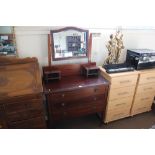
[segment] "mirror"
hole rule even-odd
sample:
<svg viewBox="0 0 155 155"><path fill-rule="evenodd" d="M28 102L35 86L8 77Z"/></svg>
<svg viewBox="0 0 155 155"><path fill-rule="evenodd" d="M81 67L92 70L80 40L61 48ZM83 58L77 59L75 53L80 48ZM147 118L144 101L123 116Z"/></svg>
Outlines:
<svg viewBox="0 0 155 155"><path fill-rule="evenodd" d="M16 47L15 40L14 27L10 26L0 26L0 55L9 56L16 56Z"/></svg>
<svg viewBox="0 0 155 155"><path fill-rule="evenodd" d="M87 57L88 55L88 37L89 33L88 30L86 30L74 27L68 27L57 30L52 30L51 33L51 40L52 56L53 60L60 60L72 58L78 58Z"/></svg>

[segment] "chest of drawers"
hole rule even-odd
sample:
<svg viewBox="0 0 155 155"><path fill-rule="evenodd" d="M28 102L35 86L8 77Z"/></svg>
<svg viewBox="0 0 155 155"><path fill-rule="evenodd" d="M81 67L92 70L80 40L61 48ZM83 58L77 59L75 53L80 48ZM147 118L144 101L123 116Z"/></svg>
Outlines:
<svg viewBox="0 0 155 155"><path fill-rule="evenodd" d="M84 76L78 75L68 75L70 76L63 77L59 80L55 81L51 81L50 83L44 83L44 92L46 92L47 103L48 105L49 121L50 125L53 125L55 121L57 121L67 119L73 117L77 117L90 114L99 112L104 116L105 109L106 107L106 103L108 88L108 82L102 77L101 76L97 77L92 77L88 78Z"/></svg>
<svg viewBox="0 0 155 155"><path fill-rule="evenodd" d="M116 120L126 117L130 116L130 112L134 95L136 87L138 75L138 72L130 72L118 73L108 74L101 66L100 68L102 76L106 78L110 83L110 87L108 96L108 100L105 117L104 122L107 123Z"/></svg>
<svg viewBox="0 0 155 155"><path fill-rule="evenodd" d="M136 90L135 96L133 102L132 108L131 111L131 115L139 114L140 113L150 111L151 109L152 104L154 99L155 93L155 69L149 69L147 70L143 70L139 71L139 76L137 85Z"/></svg>

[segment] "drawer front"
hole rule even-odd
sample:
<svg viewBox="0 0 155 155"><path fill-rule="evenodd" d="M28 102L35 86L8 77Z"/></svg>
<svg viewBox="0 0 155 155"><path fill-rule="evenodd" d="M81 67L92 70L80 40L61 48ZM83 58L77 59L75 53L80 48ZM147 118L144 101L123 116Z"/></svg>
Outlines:
<svg viewBox="0 0 155 155"><path fill-rule="evenodd" d="M142 74L140 76L139 84L151 83L155 83L155 72L153 73L154 72L150 73Z"/></svg>
<svg viewBox="0 0 155 155"><path fill-rule="evenodd" d="M139 95L136 95L135 98L133 105L133 107L145 105L143 106L147 105L145 106L149 105L148 106L152 105L154 99L154 95L148 94L143 94Z"/></svg>
<svg viewBox="0 0 155 155"><path fill-rule="evenodd" d="M42 101L40 100L33 100L31 101L18 103L10 104L6 105L7 120L12 122L15 121L23 120L39 116L43 114L43 108Z"/></svg>
<svg viewBox="0 0 155 155"><path fill-rule="evenodd" d="M138 85L138 86L136 94L144 94L150 92L150 93L155 95L155 83L148 83L150 84Z"/></svg>
<svg viewBox="0 0 155 155"><path fill-rule="evenodd" d="M130 109L129 108L127 109L119 110L121 109L117 110L109 110L106 115L104 123L105 121L105 123L116 120L130 116Z"/></svg>
<svg viewBox="0 0 155 155"><path fill-rule="evenodd" d="M83 108L87 105L93 105L91 104L95 105L95 102L101 101L101 102L104 106L105 102L105 95L97 95L95 96L91 96L83 99L79 99L72 101L62 102L56 103L58 102L52 102L50 103L52 108L55 109L59 109L57 110L64 108L62 109L70 108L74 108L83 107Z"/></svg>
<svg viewBox="0 0 155 155"><path fill-rule="evenodd" d="M101 85L101 86L92 87L74 90L73 91L69 91L58 93L52 93L47 97L49 97L49 101L50 100L53 102L61 102L65 101L76 100L91 96L102 94L104 94L106 90L106 87Z"/></svg>
<svg viewBox="0 0 155 155"><path fill-rule="evenodd" d="M109 101L114 100L115 100L127 97L132 97L134 95L135 87L136 86L132 86L130 87L125 87L117 89L110 89L109 96Z"/></svg>
<svg viewBox="0 0 155 155"><path fill-rule="evenodd" d="M98 102L98 103L95 104L97 105L91 105L83 107L73 108L75 109L71 108L73 109L59 110L53 111L52 114L51 118L52 120L56 120L68 118L72 117L83 116L85 115L94 113L99 112L104 112L105 106L102 102Z"/></svg>
<svg viewBox="0 0 155 155"><path fill-rule="evenodd" d="M130 110L132 104L133 96L130 96L132 97L122 98L117 100L109 101L107 106L107 110L118 109L124 109L129 107Z"/></svg>
<svg viewBox="0 0 155 155"><path fill-rule="evenodd" d="M146 112L151 110L151 106L140 106L142 107L138 107L132 108L131 113L131 115L139 114L145 112Z"/></svg>
<svg viewBox="0 0 155 155"><path fill-rule="evenodd" d="M124 76L113 78L112 77L111 86L112 90L113 88L117 88L131 86L135 86L137 81L138 75L130 75L128 76Z"/></svg>
<svg viewBox="0 0 155 155"><path fill-rule="evenodd" d="M16 129L39 129L46 128L45 120L43 116L41 117L39 117L23 121L13 122L9 124L9 128Z"/></svg>

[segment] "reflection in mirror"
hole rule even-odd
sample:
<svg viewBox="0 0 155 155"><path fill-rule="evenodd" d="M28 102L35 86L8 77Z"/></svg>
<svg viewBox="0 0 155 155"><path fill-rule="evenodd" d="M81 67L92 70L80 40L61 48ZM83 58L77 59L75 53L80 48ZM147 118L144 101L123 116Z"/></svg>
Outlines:
<svg viewBox="0 0 155 155"><path fill-rule="evenodd" d="M81 29L73 27L67 27L62 29L51 31L52 43L52 52L53 60L58 60L72 58L76 58L87 57L88 49L88 30Z"/></svg>
<svg viewBox="0 0 155 155"><path fill-rule="evenodd" d="M9 56L15 56L16 54L16 47L15 40L14 27L10 26L0 26L0 55Z"/></svg>

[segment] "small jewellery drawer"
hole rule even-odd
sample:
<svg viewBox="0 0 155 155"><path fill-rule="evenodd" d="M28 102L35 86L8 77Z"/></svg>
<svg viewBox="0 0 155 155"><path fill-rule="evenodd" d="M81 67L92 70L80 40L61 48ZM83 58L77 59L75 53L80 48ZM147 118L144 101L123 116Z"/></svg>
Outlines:
<svg viewBox="0 0 155 155"><path fill-rule="evenodd" d="M145 96L146 93L150 92L150 93L155 95L155 83L148 83L150 84L138 85L138 86L136 94L143 94Z"/></svg>
<svg viewBox="0 0 155 155"><path fill-rule="evenodd" d="M141 113L146 112L151 110L151 106L142 106L138 107L132 108L131 115L133 115Z"/></svg>
<svg viewBox="0 0 155 155"><path fill-rule="evenodd" d="M110 89L109 98L109 100L115 100L119 99L123 97L127 97L131 96L132 97L134 93L135 89L135 87L133 86L129 87L125 87L116 89Z"/></svg>
<svg viewBox="0 0 155 155"><path fill-rule="evenodd" d="M117 88L129 86L135 86L137 81L137 77L139 76L135 75L130 75L128 76L124 76L113 78L112 79L111 84L111 88Z"/></svg>
<svg viewBox="0 0 155 155"><path fill-rule="evenodd" d="M109 101L108 105L106 106L108 106L108 110L116 109L120 109L124 108L124 109L129 107L130 108L132 104L132 98L134 97L127 97L125 98L121 98L117 100Z"/></svg>
<svg viewBox="0 0 155 155"><path fill-rule="evenodd" d="M130 114L130 109L128 108L126 109L120 110L122 109L116 110L110 110L108 111L105 119L105 123L119 119L126 117L128 117Z"/></svg>
<svg viewBox="0 0 155 155"><path fill-rule="evenodd" d="M73 91L68 91L56 93L50 93L49 96L49 100L51 100L53 102L58 102L63 101L61 102L66 101L70 101L71 99L76 100L91 96L96 95L104 94L106 90L105 86L97 86L95 87L83 88L77 89Z"/></svg>
<svg viewBox="0 0 155 155"><path fill-rule="evenodd" d="M155 83L155 72L150 72L152 73L141 74L140 77L139 84L151 83Z"/></svg>
<svg viewBox="0 0 155 155"><path fill-rule="evenodd" d="M142 94L140 95L136 95L135 98L134 102L133 107L145 105L143 106L147 105L145 106L149 105L147 106L152 105L154 98L154 96L150 94Z"/></svg>

